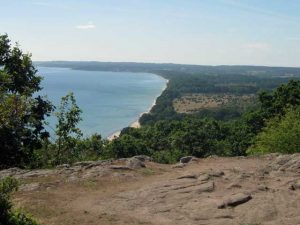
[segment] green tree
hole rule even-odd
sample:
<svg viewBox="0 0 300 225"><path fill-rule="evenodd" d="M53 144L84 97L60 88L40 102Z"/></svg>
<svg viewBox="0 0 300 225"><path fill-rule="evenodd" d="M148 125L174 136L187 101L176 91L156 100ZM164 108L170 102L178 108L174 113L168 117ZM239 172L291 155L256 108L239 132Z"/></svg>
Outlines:
<svg viewBox="0 0 300 225"><path fill-rule="evenodd" d="M58 163L72 162L73 159L77 157L79 153L76 148L78 141L82 136L81 130L77 127L78 123L82 120L81 116L82 110L78 106L74 94L71 92L62 98L58 111L54 114L57 116L58 122L56 126L57 143L57 153L56 158Z"/></svg>
<svg viewBox="0 0 300 225"><path fill-rule="evenodd" d="M75 159L79 161L88 160L98 160L98 159L103 157L104 155L104 146L106 142L106 140L103 140L100 134L94 134L89 137L85 138L81 140L77 140L77 148L79 153L78 158Z"/></svg>
<svg viewBox="0 0 300 225"><path fill-rule="evenodd" d="M105 157L108 158L119 158L130 157L135 155L139 155L143 154L148 155L150 154L146 145L145 145L143 140L139 139L136 138L130 135L125 134L118 138L107 144L105 153Z"/></svg>
<svg viewBox="0 0 300 225"><path fill-rule="evenodd" d="M288 110L284 117L276 117L272 119L268 122L266 127L259 133L255 139L255 143L248 151L249 154L262 154L274 152L287 153L291 153L300 152L300 106L296 109L292 110L292 109Z"/></svg>
<svg viewBox="0 0 300 225"><path fill-rule="evenodd" d="M33 96L37 91L41 90L40 83L42 78L37 75L37 71L32 63L30 54L24 54L20 49L18 45L12 46L10 41L7 35L0 35L0 147L0 168L12 166L28 166L34 159L34 149L41 148L41 141L45 138L49 136L48 132L44 130L45 117L49 116L53 108L50 102L39 96Z"/></svg>
<svg viewBox="0 0 300 225"><path fill-rule="evenodd" d="M295 80L291 80L286 84L284 84L280 86L271 93L263 92L259 95L259 99L261 103L261 107L263 112L265 113L268 118L270 118L277 115L283 115L285 112L287 108L294 107L300 105L300 81Z"/></svg>

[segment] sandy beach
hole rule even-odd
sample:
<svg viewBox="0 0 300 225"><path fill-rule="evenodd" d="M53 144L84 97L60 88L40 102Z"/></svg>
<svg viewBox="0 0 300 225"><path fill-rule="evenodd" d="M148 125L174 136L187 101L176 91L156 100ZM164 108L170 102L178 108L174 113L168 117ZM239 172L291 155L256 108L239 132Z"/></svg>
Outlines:
<svg viewBox="0 0 300 225"><path fill-rule="evenodd" d="M140 128L141 126L139 122L139 118L140 119L142 115L149 113L151 110L156 104L157 99L164 91L166 89L169 82L169 80L166 80L166 83L162 90L161 94L155 98L154 102L153 103L146 112L141 113L136 121L135 121L129 125L129 127L136 128ZM121 133L121 130L118 130L107 137L107 140L111 141L119 137Z"/></svg>

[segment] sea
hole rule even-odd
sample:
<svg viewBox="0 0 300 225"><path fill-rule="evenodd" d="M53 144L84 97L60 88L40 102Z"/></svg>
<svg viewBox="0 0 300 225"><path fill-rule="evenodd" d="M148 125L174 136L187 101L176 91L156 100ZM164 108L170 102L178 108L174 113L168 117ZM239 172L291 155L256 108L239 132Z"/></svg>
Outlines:
<svg viewBox="0 0 300 225"><path fill-rule="evenodd" d="M74 93L78 105L82 110L82 120L78 125L85 137L89 136L95 133L100 134L103 138L107 138L112 134L128 126L137 121L142 113L149 111L155 102L156 98L160 95L166 86L167 80L157 75L149 73L117 72L72 70L68 68L42 67L38 67L38 75L43 77L41 84L43 88L38 94L45 96L57 107L58 107L62 97L70 92ZM46 127L53 138L57 120L54 114L46 120L50 123Z"/></svg>

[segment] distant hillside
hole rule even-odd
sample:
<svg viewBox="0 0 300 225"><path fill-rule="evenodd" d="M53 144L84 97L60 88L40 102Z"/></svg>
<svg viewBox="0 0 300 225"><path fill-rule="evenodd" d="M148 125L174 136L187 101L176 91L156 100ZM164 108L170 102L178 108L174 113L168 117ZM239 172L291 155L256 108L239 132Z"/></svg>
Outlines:
<svg viewBox="0 0 300 225"><path fill-rule="evenodd" d="M300 68L292 67L278 67L256 66L227 66L223 65L219 66L195 65L174 64L168 63L163 64L151 63L120 62L107 62L85 61L54 61L40 62L38 61L34 63L38 66L57 67L65 67L77 70L105 71L119 71L142 72L169 71L173 71L191 73L219 74L233 74L256 75L283 76L290 76L288 77L300 76Z"/></svg>

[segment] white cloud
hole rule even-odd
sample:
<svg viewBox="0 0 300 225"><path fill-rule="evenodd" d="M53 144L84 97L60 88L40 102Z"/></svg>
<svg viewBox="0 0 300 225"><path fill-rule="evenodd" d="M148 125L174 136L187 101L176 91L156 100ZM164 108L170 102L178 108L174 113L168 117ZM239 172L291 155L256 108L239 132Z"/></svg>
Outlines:
<svg viewBox="0 0 300 225"><path fill-rule="evenodd" d="M77 29L94 29L97 27L92 23L94 22L89 22L86 24L84 24L76 26Z"/></svg>

